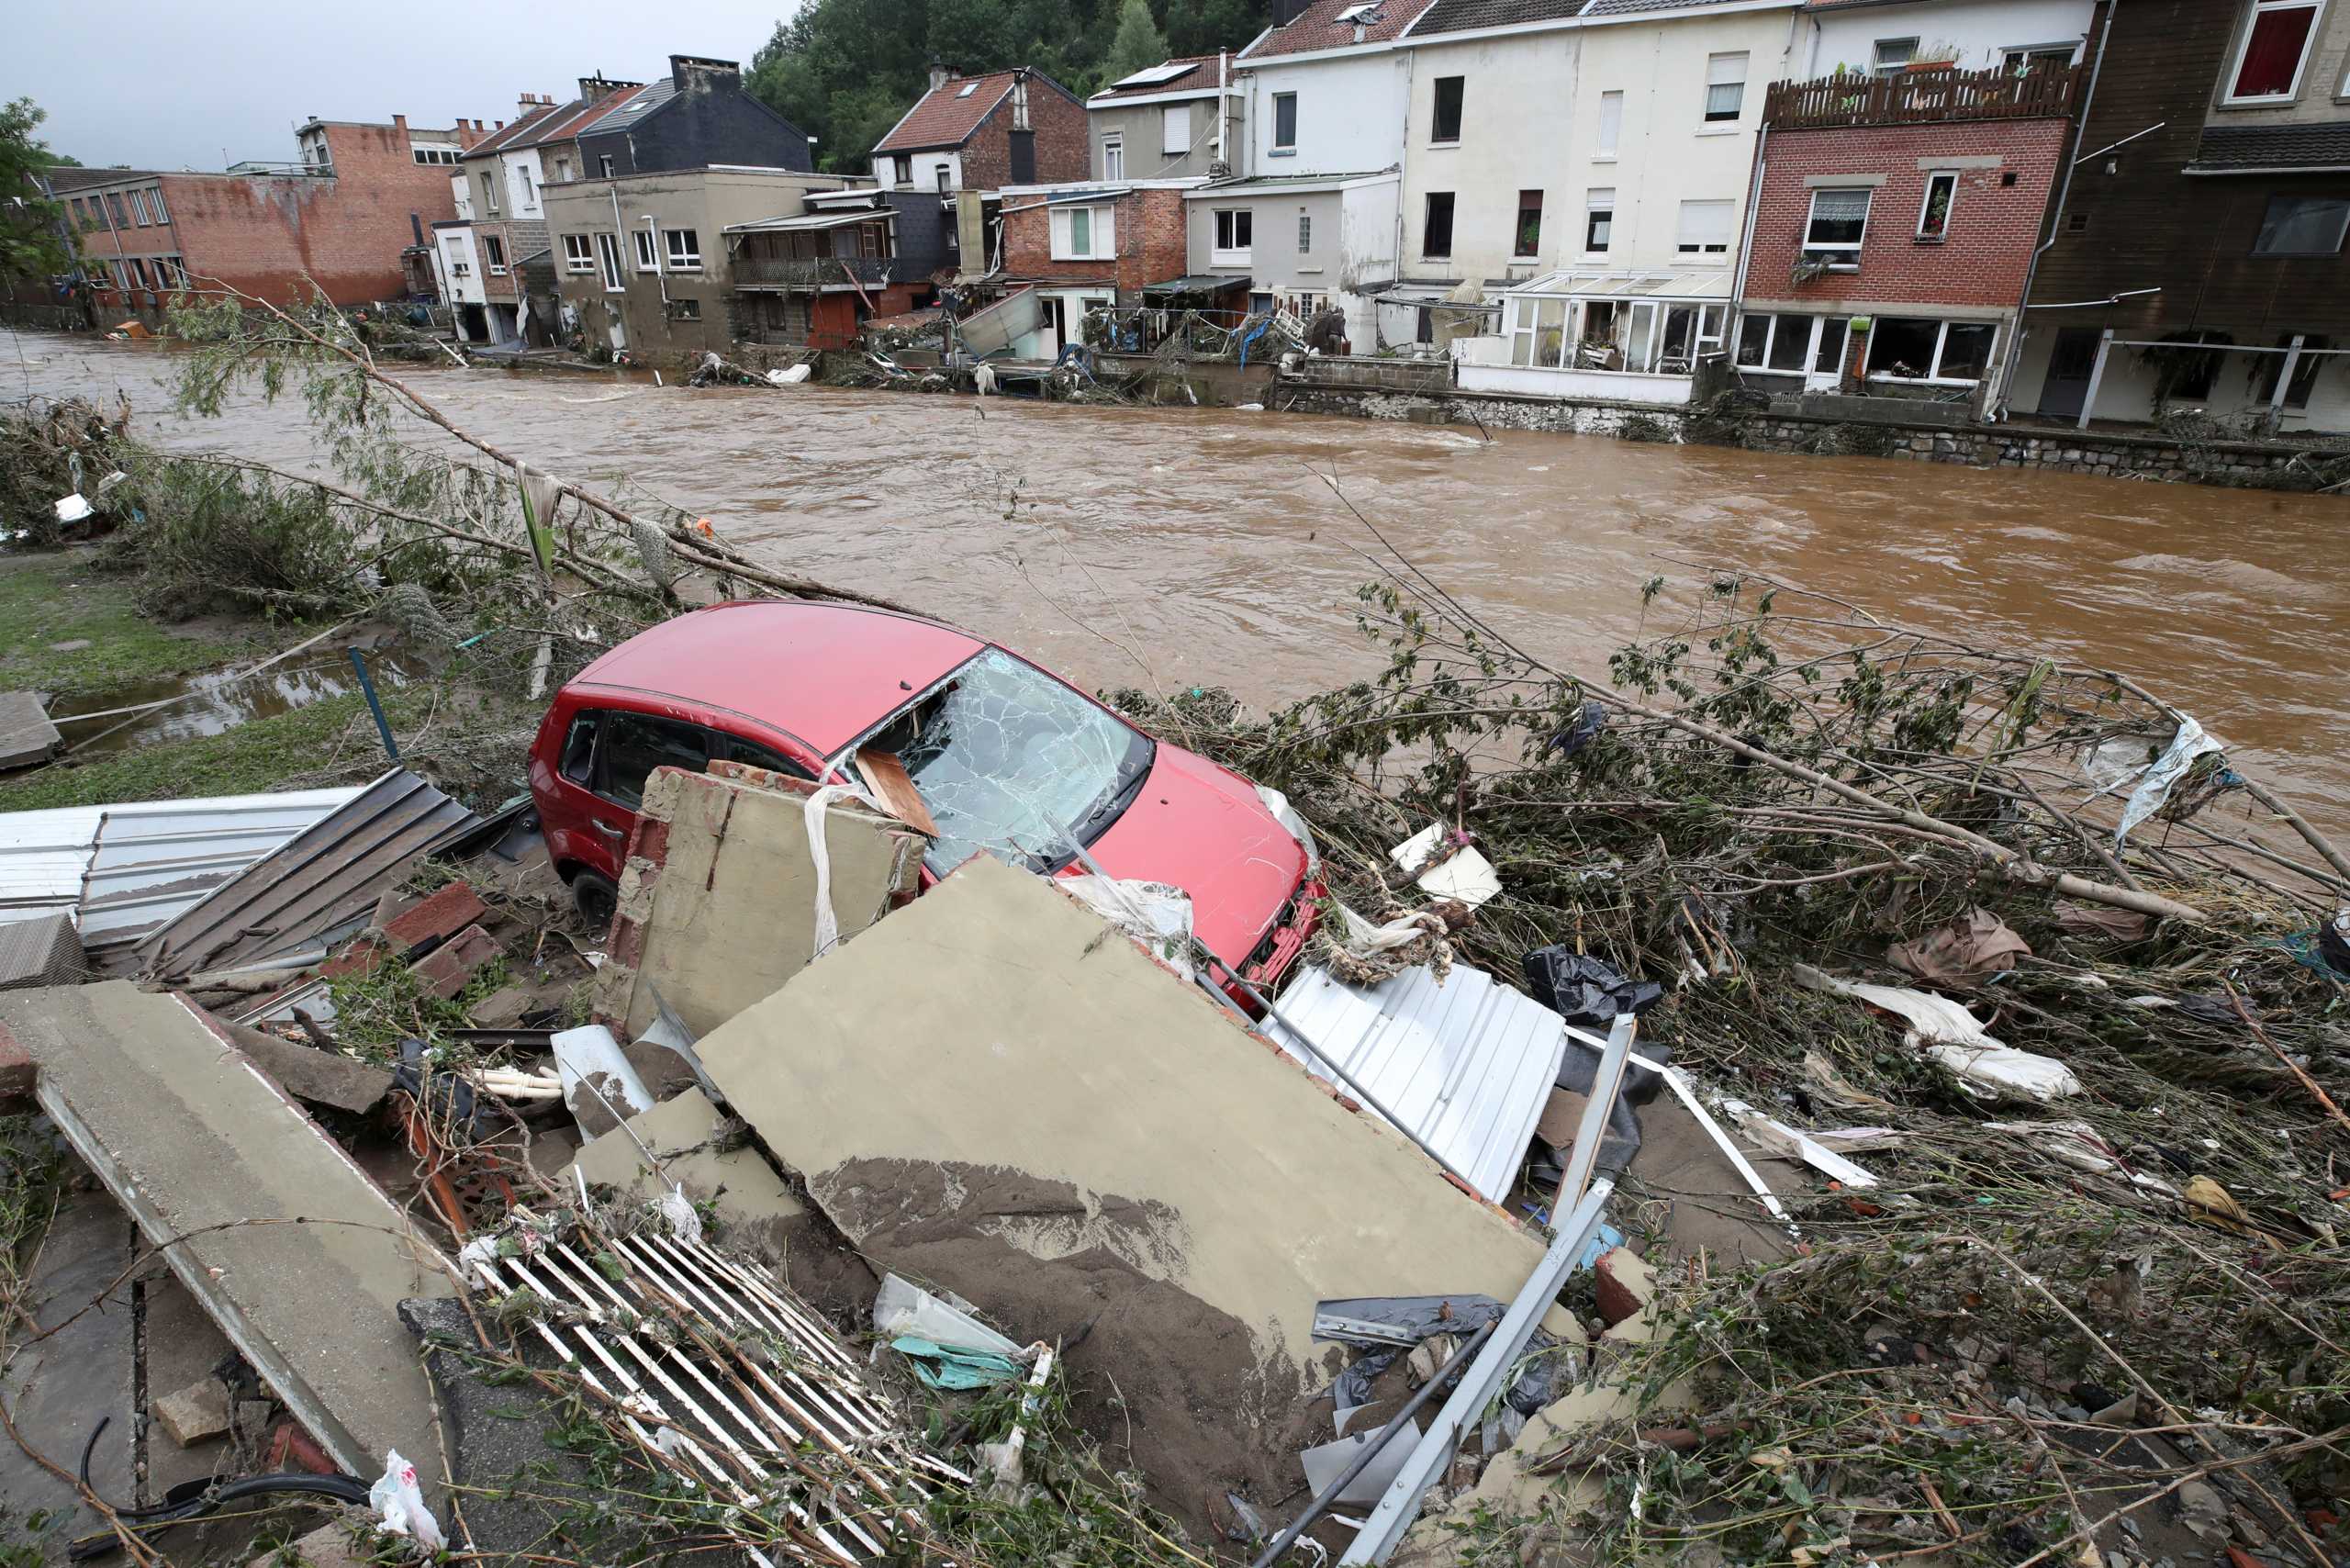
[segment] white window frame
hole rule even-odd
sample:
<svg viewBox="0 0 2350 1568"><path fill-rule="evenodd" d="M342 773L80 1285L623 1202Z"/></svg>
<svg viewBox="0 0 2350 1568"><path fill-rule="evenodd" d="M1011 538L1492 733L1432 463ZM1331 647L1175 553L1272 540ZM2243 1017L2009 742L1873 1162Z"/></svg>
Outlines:
<svg viewBox="0 0 2350 1568"><path fill-rule="evenodd" d="M1161 106L1161 154L1169 157L1187 156L1192 150L1191 117L1192 104L1186 102Z"/></svg>
<svg viewBox="0 0 2350 1568"><path fill-rule="evenodd" d="M1125 179L1125 146L1123 133L1112 133L1104 136L1102 143L1102 178L1111 181L1119 181Z"/></svg>
<svg viewBox="0 0 2350 1568"><path fill-rule="evenodd" d="M1466 117L1466 75L1456 75L1433 78L1431 84L1429 145L1433 147L1452 147L1460 144L1462 129ZM1441 106L1440 91L1442 84L1448 81L1459 82L1460 88L1460 102L1458 106L1453 134L1448 137L1438 135L1437 115Z"/></svg>
<svg viewBox="0 0 2350 1568"><path fill-rule="evenodd" d="M1220 266L1248 265L1252 263L1254 215L1252 207L1220 207L1213 210L1210 215L1211 264ZM1243 218L1248 221L1248 244L1237 244Z"/></svg>
<svg viewBox="0 0 2350 1568"><path fill-rule="evenodd" d="M605 291L609 293L625 293L627 286L626 275L621 267L621 255L619 234L610 230L597 230L595 236L599 267Z"/></svg>
<svg viewBox="0 0 2350 1568"><path fill-rule="evenodd" d="M1873 220L1874 186L1820 186L1811 190L1800 250L1802 253L1830 252L1838 259L1830 261L1830 265L1857 268L1869 224ZM1817 221L1817 204L1821 195L1830 192L1848 192L1855 189L1864 196L1867 208L1863 215L1861 236L1852 241L1818 242L1811 238L1812 224Z"/></svg>
<svg viewBox="0 0 2350 1568"><path fill-rule="evenodd" d="M1737 237L1737 205L1734 198L1684 198L1680 202L1676 216L1675 251L1677 256L1695 256L1700 259L1719 258L1726 262ZM1716 241L1699 241L1697 248L1687 248L1684 235L1688 231L1690 212L1692 208L1721 209L1725 219L1721 239Z"/></svg>
<svg viewBox="0 0 2350 1568"><path fill-rule="evenodd" d="M1939 243L1947 240L1955 218L1956 199L1961 183L1960 172L1953 170L1931 170L1926 174L1914 238L1924 243ZM1929 235L1923 228L1930 206L1936 183L1948 181L1951 188L1949 201L1945 210L1942 234Z"/></svg>
<svg viewBox="0 0 2350 1568"><path fill-rule="evenodd" d="M2245 13L2225 77L2227 87L2221 102L2229 106L2288 104L2297 101L2321 35L2324 0L2254 0L2250 9ZM2262 16L2305 10L2312 14L2289 89L2281 94L2239 95L2234 88L2245 62L2255 28Z"/></svg>
<svg viewBox="0 0 2350 1568"><path fill-rule="evenodd" d="M1300 116L1297 91L1291 90L1271 94L1270 151L1275 154L1293 154L1296 151ZM1281 101L1285 98L1290 102L1291 139L1285 142L1280 140Z"/></svg>
<svg viewBox="0 0 2350 1568"><path fill-rule="evenodd" d="M481 176L486 204L488 215L493 218L499 217L501 211L498 194L499 181L494 170L485 170Z"/></svg>
<svg viewBox="0 0 2350 1568"><path fill-rule="evenodd" d="M1992 334L1985 353L1986 375L1997 363L1999 347L1998 322L1943 319L1937 321L1934 350L1927 375L1920 377L1897 376L1874 367L1880 338L1876 331L1870 332L1866 380L1875 382L1955 386L1973 386L1980 385L1984 377L1944 377L1941 373L1951 327L1988 327Z"/></svg>
<svg viewBox="0 0 2350 1568"><path fill-rule="evenodd" d="M528 163L518 163L514 170L520 199L518 203L518 212L533 209L538 206L538 195Z"/></svg>
<svg viewBox="0 0 2350 1568"><path fill-rule="evenodd" d="M1562 296L1509 296L1505 334L1510 340L1511 353L1509 363L1515 368L1553 370L1575 368L1567 363L1573 355L1580 316L1578 302ZM1537 357L1537 334L1541 329L1540 306L1554 302L1561 306L1559 358L1553 362L1541 362ZM1519 339L1524 338L1526 356L1523 363L1517 358Z"/></svg>
<svg viewBox="0 0 2350 1568"><path fill-rule="evenodd" d="M1714 52L1707 57L1706 89L1701 104L1701 126L1708 128L1735 128L1743 113L1744 95L1751 62L1750 50ZM1715 88L1736 86L1737 98L1727 114L1717 116L1713 101ZM1735 62L1735 80L1723 79L1730 62Z"/></svg>
<svg viewBox="0 0 2350 1568"><path fill-rule="evenodd" d="M1586 190L1583 222L1580 240L1581 254L1596 256L1613 253L1613 230L1619 207L1617 187L1598 187ZM1603 210L1607 214L1609 230L1608 246L1595 248L1591 244L1591 231L1594 216Z"/></svg>
<svg viewBox="0 0 2350 1568"><path fill-rule="evenodd" d="M502 241L496 235L486 234L481 236L483 259L487 274L495 276L506 276L509 269L503 258L504 246Z"/></svg>
<svg viewBox="0 0 2350 1568"><path fill-rule="evenodd" d="M150 204L158 223L168 225L172 220L165 206L162 189L159 186L149 190Z"/></svg>
<svg viewBox="0 0 2350 1568"><path fill-rule="evenodd" d="M1056 261L1110 261L1117 257L1115 204L1071 204L1055 207L1048 214L1050 257ZM1079 215L1084 215L1086 234L1082 248L1079 245L1076 233Z"/></svg>
<svg viewBox="0 0 2350 1568"><path fill-rule="evenodd" d="M562 236L566 273L574 274L592 274L598 270L592 243L588 234L567 233Z"/></svg>
<svg viewBox="0 0 2350 1568"><path fill-rule="evenodd" d="M1761 311L1740 316L1740 330L1748 320L1760 319L1767 322L1761 362L1751 365L1736 364L1733 353L1732 367L1737 373L1800 377L1841 375L1842 355L1849 351L1849 319L1834 316L1806 315L1798 312L1776 312ZM1770 364L1780 320L1797 319L1807 323L1801 365L1789 369ZM1819 368L1818 362L1822 342L1830 322L1841 320L1846 324L1836 368L1826 370Z"/></svg>
<svg viewBox="0 0 2350 1568"><path fill-rule="evenodd" d="M1600 96L1599 118L1593 156L1595 161L1616 161L1619 154L1626 95L1622 90L1603 92Z"/></svg>
<svg viewBox="0 0 2350 1568"><path fill-rule="evenodd" d="M144 189L136 189L129 193L129 204L135 225L139 227L151 226L151 219L149 214Z"/></svg>
<svg viewBox="0 0 2350 1568"><path fill-rule="evenodd" d="M1309 256L1312 252L1312 218L1310 212L1301 209L1298 218L1298 254Z"/></svg>
<svg viewBox="0 0 2350 1568"><path fill-rule="evenodd" d="M1999 51L2002 71L2016 74L2018 67L2028 63L2031 57L2036 55L2052 55L2061 52L2065 56L2064 65L2067 67L2078 62L2081 46L2078 41L2058 41L2041 44L2028 44L2003 47Z"/></svg>
<svg viewBox="0 0 2350 1568"><path fill-rule="evenodd" d="M1541 218L1538 216L1537 226L1536 249L1530 252L1520 251L1518 247L1523 232L1522 216L1526 209L1525 196L1531 190L1538 196L1538 212L1548 215L1548 190L1528 187L1521 189L1512 218L1511 259L1514 263L1539 260L1539 252Z"/></svg>
<svg viewBox="0 0 2350 1568"><path fill-rule="evenodd" d="M599 178L613 178L614 171L614 159L610 154L599 156Z"/></svg>
<svg viewBox="0 0 2350 1568"><path fill-rule="evenodd" d="M698 230L690 229L664 229L662 232L663 254L666 270L672 273L686 272L699 272L702 270L702 257L699 248Z"/></svg>
<svg viewBox="0 0 2350 1568"><path fill-rule="evenodd" d="M658 274L661 270L660 243L653 229L646 227L632 230L636 272L640 274Z"/></svg>
<svg viewBox="0 0 2350 1568"><path fill-rule="evenodd" d="M1877 77L1887 77L1901 74L1917 57L1917 51L1923 42L1922 36L1873 39L1871 74ZM1889 45L1907 45L1907 50L1898 61L1888 62L1885 60L1886 47Z"/></svg>

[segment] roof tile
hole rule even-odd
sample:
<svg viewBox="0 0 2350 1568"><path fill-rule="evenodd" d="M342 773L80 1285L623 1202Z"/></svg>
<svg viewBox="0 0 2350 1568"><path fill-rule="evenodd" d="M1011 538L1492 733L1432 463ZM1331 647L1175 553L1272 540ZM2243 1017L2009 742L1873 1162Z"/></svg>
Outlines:
<svg viewBox="0 0 2350 1568"><path fill-rule="evenodd" d="M1089 103L1098 103L1136 96L1201 91L1213 92L1214 85L1214 69L1218 58L1214 53L1187 57L1170 57L1163 65L1169 67L1180 65L1187 67L1183 73L1159 82L1123 89L1113 85L1106 86L1093 94Z"/></svg>
<svg viewBox="0 0 2350 1568"><path fill-rule="evenodd" d="M1243 61L1255 62L1275 57L1393 40L1429 8L1433 0L1314 0L1294 20L1271 31L1243 52ZM1362 14L1342 21L1341 16L1352 10Z"/></svg>
<svg viewBox="0 0 2350 1568"><path fill-rule="evenodd" d="M1414 39L1431 35L1571 18L1583 13L1588 0L1438 0L1413 28Z"/></svg>
<svg viewBox="0 0 2350 1568"><path fill-rule="evenodd" d="M2220 173L2233 169L2297 168L2337 168L2350 164L2350 120L2327 123L2222 127L2205 128L2192 168Z"/></svg>
<svg viewBox="0 0 2350 1568"><path fill-rule="evenodd" d="M974 78L950 78L944 85L929 90L873 151L878 153L959 146L972 134L1010 92L1014 73L1007 70Z"/></svg>

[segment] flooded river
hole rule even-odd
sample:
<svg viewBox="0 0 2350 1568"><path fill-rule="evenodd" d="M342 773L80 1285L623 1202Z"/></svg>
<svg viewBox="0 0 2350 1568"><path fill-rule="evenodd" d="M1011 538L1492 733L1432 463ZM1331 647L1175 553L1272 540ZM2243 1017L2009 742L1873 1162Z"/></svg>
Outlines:
<svg viewBox="0 0 2350 1568"><path fill-rule="evenodd" d="M1536 652L1604 677L1606 655L1638 629L1640 584L1659 573L1689 580L1698 561L1765 572L1854 602L1883 617L2122 670L2194 714L2312 817L2350 834L2350 554L2342 547L2350 499L1503 432L1226 410L1131 410L816 388L692 390L576 374L402 369L458 423L558 473L694 509L737 543L798 574L884 595L1013 644L1084 684L1227 685L1258 704L1317 689L1378 667L1352 629L1353 594L1377 545L1331 490L1332 483L1419 566ZM312 456L297 398L271 409L246 396L216 421L167 415L159 348L0 331L0 396L127 393L142 426L170 444L218 448L298 468Z"/></svg>

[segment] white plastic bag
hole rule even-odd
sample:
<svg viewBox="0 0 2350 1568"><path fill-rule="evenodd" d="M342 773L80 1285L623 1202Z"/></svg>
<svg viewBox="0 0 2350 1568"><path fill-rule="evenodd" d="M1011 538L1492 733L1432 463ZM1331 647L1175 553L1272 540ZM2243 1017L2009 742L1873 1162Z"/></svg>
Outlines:
<svg viewBox="0 0 2350 1568"><path fill-rule="evenodd" d="M395 1450L387 1452L385 1473L370 1489L370 1505L380 1516L381 1529L390 1533L412 1539L427 1552L440 1551L447 1546L446 1539L423 1500L414 1467Z"/></svg>
<svg viewBox="0 0 2350 1568"><path fill-rule="evenodd" d="M950 1348L985 1351L1016 1359L1023 1348L961 1309L893 1273L885 1277L873 1305L873 1323L878 1335L884 1340L908 1335Z"/></svg>

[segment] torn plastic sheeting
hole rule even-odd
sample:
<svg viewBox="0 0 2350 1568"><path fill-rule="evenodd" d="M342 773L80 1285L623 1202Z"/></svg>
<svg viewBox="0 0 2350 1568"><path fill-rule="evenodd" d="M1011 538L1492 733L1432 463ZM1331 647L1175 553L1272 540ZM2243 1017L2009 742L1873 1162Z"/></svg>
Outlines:
<svg viewBox="0 0 2350 1568"><path fill-rule="evenodd" d="M1422 1436L1416 1417L1395 1429L1371 1462L1333 1500L1338 1504L1359 1506L1375 1503L1393 1482ZM1303 1450L1299 1456L1310 1494L1318 1498L1378 1435L1376 1430L1339 1437L1334 1441Z"/></svg>
<svg viewBox="0 0 2350 1568"><path fill-rule="evenodd" d="M894 1339L902 1337L920 1338L937 1345L990 1354L1007 1359L1019 1355L1022 1347L978 1319L964 1305L949 1301L892 1273L885 1275L874 1302L872 1319L877 1335Z"/></svg>
<svg viewBox="0 0 2350 1568"><path fill-rule="evenodd" d="M2018 958L2032 956L2029 944L1996 915L1979 906L1967 911L1964 916L1912 940L1891 945L1885 955L1888 963L1930 984L1964 988L1975 986L2014 969Z"/></svg>
<svg viewBox="0 0 2350 1568"><path fill-rule="evenodd" d="M2136 775L2138 780L2126 802L2114 837L2118 848L2134 827L2161 808L2175 785L2201 756L2224 750L2223 743L2207 734L2194 718L2181 713L2177 729L2164 751ZM2098 778L2096 765L2101 758L2092 759L2091 777ZM2118 788L2118 782L2107 788Z"/></svg>
<svg viewBox="0 0 2350 1568"><path fill-rule="evenodd" d="M1058 879L1057 886L1118 926L1188 983L1193 977L1192 905L1188 892L1169 883L1132 879L1113 879L1090 874Z"/></svg>
<svg viewBox="0 0 2350 1568"><path fill-rule="evenodd" d="M916 1336L902 1335L890 1340L891 1348L912 1360L918 1379L933 1389L968 1390L986 1388L1020 1379L1024 1370L1009 1356L939 1344Z"/></svg>
<svg viewBox="0 0 2350 1568"><path fill-rule="evenodd" d="M1504 890L1492 864L1472 846L1463 845L1455 853L1415 875L1416 885L1434 898L1456 900L1476 908ZM1438 853L1448 835L1442 823L1435 823L1389 850L1392 861L1409 875Z"/></svg>
<svg viewBox="0 0 2350 1568"><path fill-rule="evenodd" d="M1570 1023L1604 1032L1620 1014L1640 1014L1662 997L1661 985L1630 980L1606 961L1557 945L1528 951L1521 960L1530 993Z"/></svg>
<svg viewBox="0 0 2350 1568"><path fill-rule="evenodd" d="M1336 1411L1343 1412L1370 1403L1372 1383L1406 1352L1407 1347L1438 1335L1469 1335L1503 1316L1507 1307L1491 1295L1468 1295L1333 1299L1316 1303L1315 1338L1367 1347L1367 1352L1338 1372L1330 1389ZM1558 1343L1539 1329L1534 1334L1518 1376L1505 1395L1512 1406L1530 1414L1550 1401L1553 1378L1552 1360L1539 1353ZM1324 1330L1334 1320L1385 1329L1386 1334Z"/></svg>
<svg viewBox="0 0 2350 1568"><path fill-rule="evenodd" d="M1797 981L1808 987L1847 995L1900 1017L1909 1025L1906 1041L1956 1074L1962 1084L1994 1098L2009 1097L2042 1102L2080 1092L2082 1085L2068 1067L2053 1058L2008 1047L1988 1035L1966 1006L1949 999L1915 990L1842 980L1804 964L1794 967Z"/></svg>

